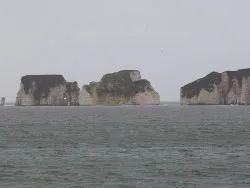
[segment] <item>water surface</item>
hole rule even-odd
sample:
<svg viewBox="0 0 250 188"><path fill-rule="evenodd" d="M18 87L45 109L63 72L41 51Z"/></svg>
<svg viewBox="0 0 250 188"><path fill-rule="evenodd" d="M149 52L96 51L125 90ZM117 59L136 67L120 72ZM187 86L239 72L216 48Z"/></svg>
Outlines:
<svg viewBox="0 0 250 188"><path fill-rule="evenodd" d="M250 188L250 107L246 106L181 106L172 104L168 106L141 106L95 107L0 107L0 186L5 188L50 187L66 188L71 187L102 188L162 188L171 187L192 188L196 187L207 188Z"/></svg>

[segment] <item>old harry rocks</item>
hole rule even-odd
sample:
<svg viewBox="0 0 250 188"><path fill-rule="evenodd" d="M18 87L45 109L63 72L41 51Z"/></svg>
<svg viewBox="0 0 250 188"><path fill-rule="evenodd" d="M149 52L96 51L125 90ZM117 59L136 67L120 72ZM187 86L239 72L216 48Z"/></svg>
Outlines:
<svg viewBox="0 0 250 188"><path fill-rule="evenodd" d="M67 82L62 75L26 75L21 78L20 90L17 94L16 101L16 106L30 106L51 105L55 106L74 105L79 105L79 92L80 90L78 86L77 82Z"/></svg>
<svg viewBox="0 0 250 188"><path fill-rule="evenodd" d="M156 105L160 104L160 96L154 89L149 81L141 78L140 72L136 70L122 70L122 71L106 74L97 82L92 82L82 87L81 91L76 81L68 83L62 75L26 75L21 78L20 88L17 94L16 101L16 106L40 106L44 105L53 106L66 106L93 105Z"/></svg>
<svg viewBox="0 0 250 188"><path fill-rule="evenodd" d="M141 79L140 71L134 70L122 70L122 71L106 74L102 77L100 81L96 82L92 82L87 85L84 85L80 93L79 100L80 105L156 105L160 104L160 97L158 93L154 89L149 81L145 79Z"/></svg>

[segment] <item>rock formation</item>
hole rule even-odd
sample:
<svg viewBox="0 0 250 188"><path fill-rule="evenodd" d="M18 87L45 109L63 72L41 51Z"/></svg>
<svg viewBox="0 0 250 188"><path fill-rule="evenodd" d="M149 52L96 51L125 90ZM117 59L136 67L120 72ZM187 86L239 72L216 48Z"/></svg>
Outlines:
<svg viewBox="0 0 250 188"><path fill-rule="evenodd" d="M1 97L1 101L0 105L3 106L5 105L5 97Z"/></svg>
<svg viewBox="0 0 250 188"><path fill-rule="evenodd" d="M181 93L180 100L181 104L188 105L203 105L201 104L208 105L227 105L231 104L248 105L250 104L250 69L242 69L235 71L227 71L220 73L216 72L212 72L206 76L186 85L181 88Z"/></svg>
<svg viewBox="0 0 250 188"><path fill-rule="evenodd" d="M151 85L149 81L141 78L140 72L136 70L124 70L122 71L116 72L104 75L99 82L92 82L87 85L83 86L79 96L79 101L80 105L133 105L131 104L140 105L156 105L160 104L160 97L158 93L154 89Z"/></svg>
<svg viewBox="0 0 250 188"><path fill-rule="evenodd" d="M79 105L79 88L77 82L67 82L62 75L26 75L21 78L20 90L19 91L16 98L16 105L20 106L43 105Z"/></svg>

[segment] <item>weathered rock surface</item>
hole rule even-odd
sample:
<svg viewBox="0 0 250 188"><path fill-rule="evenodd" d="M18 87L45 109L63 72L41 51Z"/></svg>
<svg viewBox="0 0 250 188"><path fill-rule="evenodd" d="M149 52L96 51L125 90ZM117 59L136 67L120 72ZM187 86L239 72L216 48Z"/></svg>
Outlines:
<svg viewBox="0 0 250 188"><path fill-rule="evenodd" d="M156 105L160 104L160 97L158 93L154 89L149 81L141 78L140 72L136 70L124 70L121 71L104 75L99 82L92 82L88 85L84 85L80 93L79 100L80 105L133 105L131 104L140 105Z"/></svg>
<svg viewBox="0 0 250 188"><path fill-rule="evenodd" d="M16 98L16 105L20 106L45 105L61 105L59 106L68 105L79 105L79 88L77 82L67 82L62 75L26 75L21 78L20 90L19 91Z"/></svg>
<svg viewBox="0 0 250 188"><path fill-rule="evenodd" d="M188 105L228 105L233 104L246 105L250 105L250 69L241 69L236 71L227 71L220 73L216 72L212 72L206 76L186 85L181 88L181 93L180 100L181 104Z"/></svg>

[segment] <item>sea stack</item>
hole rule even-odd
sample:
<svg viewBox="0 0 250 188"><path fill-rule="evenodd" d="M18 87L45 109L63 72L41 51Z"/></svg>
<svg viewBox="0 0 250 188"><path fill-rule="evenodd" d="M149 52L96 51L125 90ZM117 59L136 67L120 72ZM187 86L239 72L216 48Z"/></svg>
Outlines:
<svg viewBox="0 0 250 188"><path fill-rule="evenodd" d="M5 105L5 97L1 97L1 104L0 105L3 106Z"/></svg>
<svg viewBox="0 0 250 188"><path fill-rule="evenodd" d="M62 75L26 75L21 78L20 90L19 91L16 98L16 106L38 106L45 105L52 106L50 105L57 106L64 106L69 105L74 106L79 105L79 88L77 82L67 82Z"/></svg>
<svg viewBox="0 0 250 188"><path fill-rule="evenodd" d="M216 72L212 72L204 77L196 80L182 87L180 93L180 101L182 105L228 105L232 104L245 105L250 105L250 68L247 69L242 69L235 71L227 71L220 73Z"/></svg>
<svg viewBox="0 0 250 188"><path fill-rule="evenodd" d="M80 105L156 105L160 104L160 97L158 93L154 89L149 81L145 79L141 79L141 73L137 70L120 70L122 71L105 74L100 81L96 82L92 82L87 85L84 85L80 93L79 100Z"/></svg>
<svg viewBox="0 0 250 188"><path fill-rule="evenodd" d="M62 75L27 75L22 77L19 91L16 98L16 106L61 106L98 105L156 105L160 104L160 96L154 89L149 81L141 78L140 72L136 70L122 70L122 71L106 74L97 82L92 82L88 85L83 85L81 92L76 81L68 83Z"/></svg>

